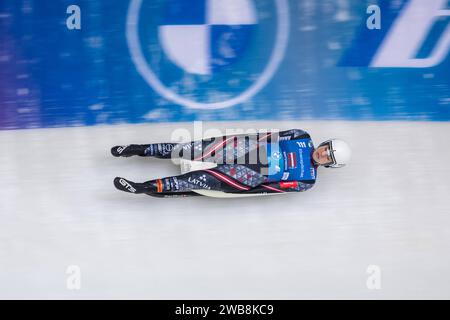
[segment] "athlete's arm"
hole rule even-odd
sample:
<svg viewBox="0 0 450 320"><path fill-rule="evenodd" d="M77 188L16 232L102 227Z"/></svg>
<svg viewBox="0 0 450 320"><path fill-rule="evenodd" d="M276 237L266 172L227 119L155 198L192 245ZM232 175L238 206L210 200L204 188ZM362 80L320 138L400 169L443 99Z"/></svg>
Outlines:
<svg viewBox="0 0 450 320"><path fill-rule="evenodd" d="M301 192L306 191L312 188L314 184L314 181L309 182L301 181L284 181L280 182L275 182L265 183L257 186L247 191L244 191L244 193L276 193L297 192Z"/></svg>
<svg viewBox="0 0 450 320"><path fill-rule="evenodd" d="M281 131L278 133L280 137L282 137L286 140L290 140L305 139L310 138L310 136L306 131L299 129L291 129L289 130Z"/></svg>

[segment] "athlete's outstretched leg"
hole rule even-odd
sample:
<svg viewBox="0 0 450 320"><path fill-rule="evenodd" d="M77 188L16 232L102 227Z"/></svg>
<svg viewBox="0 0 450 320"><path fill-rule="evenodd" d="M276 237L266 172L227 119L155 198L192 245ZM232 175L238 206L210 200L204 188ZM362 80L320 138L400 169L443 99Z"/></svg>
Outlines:
<svg viewBox="0 0 450 320"><path fill-rule="evenodd" d="M151 196L164 198L165 197L180 197L199 196L199 194L194 192L190 190L174 192L168 191L162 192L158 192L159 187L158 186L159 182L156 180L151 180L143 183L139 183L133 182L124 178L116 177L114 180L114 184L116 188L122 191L139 194L146 194Z"/></svg>
<svg viewBox="0 0 450 320"><path fill-rule="evenodd" d="M197 160L202 161L206 159L210 159L212 155L220 152L220 156L221 160L224 149L223 148L227 140L231 140L233 138L221 137L216 137L214 138L201 140L184 143L168 143L140 144L133 144L121 146L114 146L111 150L112 155L116 157L128 157L132 156L153 157L165 159L178 158L182 158L192 160Z"/></svg>
<svg viewBox="0 0 450 320"><path fill-rule="evenodd" d="M173 143L160 143L156 144L133 144L121 146L116 146L110 149L113 156L118 157L126 157L135 156L148 157L167 158L171 158L172 150L179 144Z"/></svg>
<svg viewBox="0 0 450 320"><path fill-rule="evenodd" d="M121 146L114 146L111 150L112 155L116 157L128 157L133 156L150 157L154 157L163 159L180 158L190 159L193 160L196 153L201 154L203 147L205 147L212 141L208 140L203 140L201 141L194 141L186 143L165 143L143 144L133 144Z"/></svg>
<svg viewBox="0 0 450 320"><path fill-rule="evenodd" d="M271 136L267 134L263 135L257 135L249 135L213 137L208 139L193 141L185 143L165 143L143 144L133 144L121 146L116 146L111 149L112 155L116 157L127 157L131 156L154 157L167 159L174 158L182 158L191 160L215 162L223 164L236 162L240 159L247 163L251 160L243 158L249 158L249 152L257 148L259 141L269 141Z"/></svg>
<svg viewBox="0 0 450 320"><path fill-rule="evenodd" d="M142 183L138 183L122 178L118 177L114 179L114 184L116 188L122 191L139 194L149 194L180 193L190 192L193 190L213 190L235 192L239 192L239 190L224 184L211 173L205 170L200 170L187 173L181 175L151 180Z"/></svg>
<svg viewBox="0 0 450 320"><path fill-rule="evenodd" d="M183 193L190 192L194 190L211 190L235 193L249 191L254 185L259 184L262 180L257 182L254 178L245 178L245 182L240 172L230 175L228 166L220 166L214 169L201 170L189 172L181 175L152 180L141 183L133 182L123 178L118 177L114 179L114 184L116 188L122 191L139 194L148 194L152 195L156 194L177 193ZM251 171L250 169L242 168L242 170L248 170L247 173Z"/></svg>

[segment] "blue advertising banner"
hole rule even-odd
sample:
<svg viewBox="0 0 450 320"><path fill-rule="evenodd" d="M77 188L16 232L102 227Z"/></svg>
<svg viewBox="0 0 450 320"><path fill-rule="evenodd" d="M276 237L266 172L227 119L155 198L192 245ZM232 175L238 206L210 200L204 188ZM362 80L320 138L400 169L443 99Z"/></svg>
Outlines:
<svg viewBox="0 0 450 320"><path fill-rule="evenodd" d="M270 119L422 120L437 121L450 121L450 0L395 0L391 1L327 0L226 0L22 0L3 0L0 5L0 129L7 129L169 121Z"/></svg>

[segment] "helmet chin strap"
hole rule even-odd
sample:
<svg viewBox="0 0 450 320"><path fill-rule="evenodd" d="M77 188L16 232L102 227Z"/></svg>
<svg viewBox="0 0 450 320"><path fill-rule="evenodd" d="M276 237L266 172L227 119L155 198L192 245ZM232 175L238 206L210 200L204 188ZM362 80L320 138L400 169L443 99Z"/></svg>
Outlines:
<svg viewBox="0 0 450 320"><path fill-rule="evenodd" d="M320 164L323 166L327 168L333 168L335 164L333 163L328 163L326 164Z"/></svg>

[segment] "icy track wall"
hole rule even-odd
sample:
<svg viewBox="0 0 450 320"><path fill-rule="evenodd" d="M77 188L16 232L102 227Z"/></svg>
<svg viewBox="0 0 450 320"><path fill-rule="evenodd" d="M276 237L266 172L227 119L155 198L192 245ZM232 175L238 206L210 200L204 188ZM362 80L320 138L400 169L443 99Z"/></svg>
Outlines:
<svg viewBox="0 0 450 320"><path fill-rule="evenodd" d="M372 1L337 1L239 0L228 1L210 0L54 1L6 1L0 2L0 129L6 129L168 121L272 119L277 120L307 119L360 120L431 120L446 121L450 119L449 81L450 77L448 6L447 0L373 1L380 9L368 8ZM80 26L76 18L77 12L80 18Z"/></svg>
<svg viewBox="0 0 450 320"><path fill-rule="evenodd" d="M0 0L0 130L0 298L176 298L181 299L366 298L450 298L450 218L448 201L450 175L448 139L450 133L449 46L450 42L449 3L443 0L376 1L198 0L180 1L112 0L104 1ZM274 197L221 200L208 198L158 199L115 191L111 180L119 174L136 182L179 173L179 168L160 160L139 158L115 159L108 153L111 145L167 141L176 128L193 129L192 120L201 120L205 130L236 128L300 128L309 131L316 144L330 137L341 137L353 147L352 165L338 170L319 170L317 184L310 192ZM379 8L381 20L375 20Z"/></svg>

